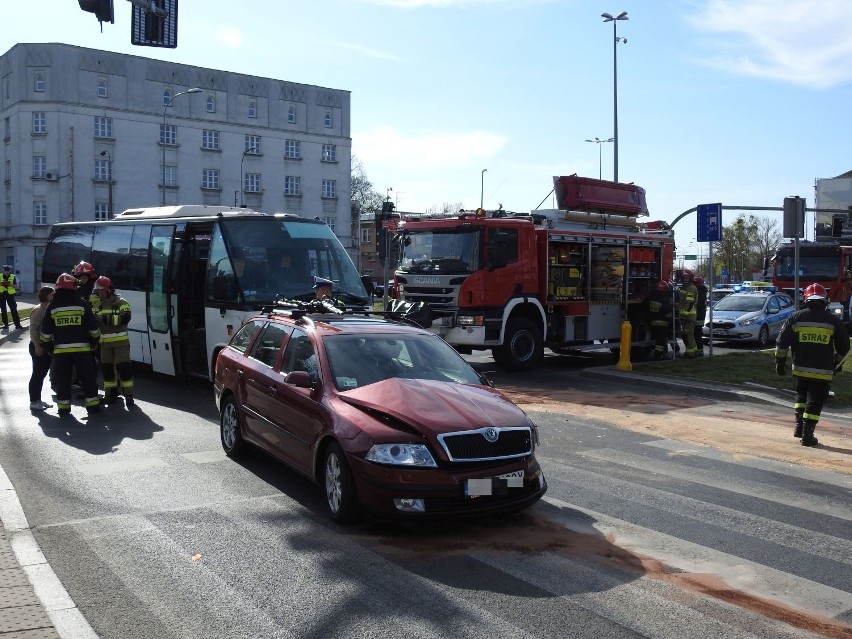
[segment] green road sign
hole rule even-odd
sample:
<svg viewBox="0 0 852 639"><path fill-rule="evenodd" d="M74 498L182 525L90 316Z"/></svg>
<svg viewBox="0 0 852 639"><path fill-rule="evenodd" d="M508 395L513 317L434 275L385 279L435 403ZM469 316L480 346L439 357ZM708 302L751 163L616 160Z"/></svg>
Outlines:
<svg viewBox="0 0 852 639"><path fill-rule="evenodd" d="M696 260L698 259L697 255L686 255L682 258L685 260Z"/></svg>

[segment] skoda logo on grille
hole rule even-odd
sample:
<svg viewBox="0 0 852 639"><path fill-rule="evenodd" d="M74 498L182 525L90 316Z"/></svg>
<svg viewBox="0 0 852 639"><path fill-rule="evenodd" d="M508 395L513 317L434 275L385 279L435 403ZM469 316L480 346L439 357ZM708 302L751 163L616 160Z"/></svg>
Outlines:
<svg viewBox="0 0 852 639"><path fill-rule="evenodd" d="M492 443L497 441L499 435L499 431L493 427L489 427L483 431L483 435L487 441Z"/></svg>

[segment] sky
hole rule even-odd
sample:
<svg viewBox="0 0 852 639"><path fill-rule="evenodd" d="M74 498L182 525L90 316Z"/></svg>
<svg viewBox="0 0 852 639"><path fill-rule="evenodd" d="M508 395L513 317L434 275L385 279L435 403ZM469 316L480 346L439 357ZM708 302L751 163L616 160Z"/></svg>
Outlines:
<svg viewBox="0 0 852 639"><path fill-rule="evenodd" d="M645 188L651 219L672 220L703 202L740 206L781 206L785 196L798 195L813 207L815 179L835 177L852 169L852 0L426 0L180 0L177 49L138 47L130 44L130 1L114 0L115 23L100 27L94 15L82 11L74 0L34 0L30 2L4 2L0 53L20 42L57 42L350 91L352 149L377 191L393 198L399 211L421 212L445 203L522 212L553 207L553 176L576 174L613 180L615 144L585 141L614 137L614 99L617 85L618 179ZM697 244L694 212L674 225L679 253L706 253L706 244ZM605 23L600 14L627 11L627 19L616 22L618 44L612 22ZM734 222L737 211L723 211L723 224Z"/></svg>

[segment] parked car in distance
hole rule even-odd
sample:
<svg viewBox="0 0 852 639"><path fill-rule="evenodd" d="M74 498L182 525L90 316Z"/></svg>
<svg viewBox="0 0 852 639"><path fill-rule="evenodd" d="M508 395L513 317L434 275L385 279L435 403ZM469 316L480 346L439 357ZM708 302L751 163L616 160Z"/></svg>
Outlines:
<svg viewBox="0 0 852 639"><path fill-rule="evenodd" d="M720 301L732 293L736 292L733 287L723 286L725 287L714 287L708 294L708 306L713 307Z"/></svg>
<svg viewBox="0 0 852 639"><path fill-rule="evenodd" d="M712 330L713 341L756 341L760 347L767 347L777 336L784 322L795 310L793 299L785 293L761 291L728 294L712 308L712 325L709 317L702 330L703 336L709 339Z"/></svg>
<svg viewBox="0 0 852 639"><path fill-rule="evenodd" d="M476 515L516 511L532 505L546 492L547 485L534 453L538 438L536 426L524 412L493 387L450 346L439 337L411 323L361 313L336 312L315 302L298 303L298 308L265 310L242 326L218 356L215 368L215 398L220 414L221 443L228 457L241 454L248 444L260 448L321 486L329 516L340 523L350 523L366 513L393 518L413 518Z"/></svg>

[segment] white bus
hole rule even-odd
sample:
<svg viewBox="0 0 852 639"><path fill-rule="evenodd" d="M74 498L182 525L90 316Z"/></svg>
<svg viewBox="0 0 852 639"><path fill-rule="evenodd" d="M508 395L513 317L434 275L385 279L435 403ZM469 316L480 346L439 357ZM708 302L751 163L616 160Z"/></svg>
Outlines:
<svg viewBox="0 0 852 639"><path fill-rule="evenodd" d="M314 297L313 282L314 275L334 281L334 296L353 308L368 308L369 297L358 272L338 238L324 222L289 214L264 214L245 209L216 206L188 205L126 210L109 221L60 223L53 226L45 252L41 281L52 286L62 272L70 272L80 260L90 262L98 275L110 277L118 293L130 303L133 317L129 326L132 361L150 365L154 371L170 375L188 375L212 378L215 358L241 324L264 306L272 305L276 297L307 300Z"/></svg>

